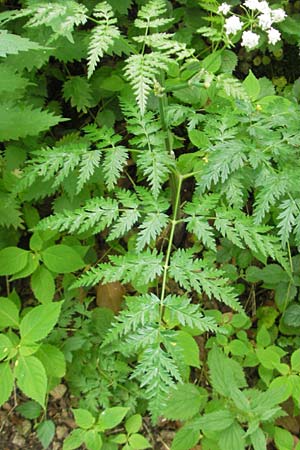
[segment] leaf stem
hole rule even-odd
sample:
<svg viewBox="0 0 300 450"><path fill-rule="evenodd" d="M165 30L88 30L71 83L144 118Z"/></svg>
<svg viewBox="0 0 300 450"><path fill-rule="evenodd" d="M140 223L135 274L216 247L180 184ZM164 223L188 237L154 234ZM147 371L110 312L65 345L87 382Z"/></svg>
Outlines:
<svg viewBox="0 0 300 450"><path fill-rule="evenodd" d="M171 227L170 234L165 260L163 278L162 283L162 287L160 299L160 321L162 321L165 294L166 290L167 276L173 242L175 230L177 223L178 223L177 218L179 210L180 204L180 198L181 190L183 179L182 174L176 173L177 183L176 184L177 187L175 201L173 211L173 217L171 221Z"/></svg>

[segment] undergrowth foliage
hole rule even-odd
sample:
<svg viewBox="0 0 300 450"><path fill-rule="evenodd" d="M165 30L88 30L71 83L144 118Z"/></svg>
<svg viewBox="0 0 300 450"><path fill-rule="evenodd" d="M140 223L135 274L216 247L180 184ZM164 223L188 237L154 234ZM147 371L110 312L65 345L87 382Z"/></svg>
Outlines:
<svg viewBox="0 0 300 450"><path fill-rule="evenodd" d="M88 449L148 449L152 444L140 433L142 416L150 414L154 425L160 416L185 422L174 438L171 450L187 450L200 442L205 450L266 449L267 438L273 439L279 450L289 448L290 432L274 424L285 413L280 404L291 397L299 409L300 355L296 348L300 325L300 314L297 299L300 271L296 251L300 245L299 136L299 79L281 96L267 77L256 77L251 70L242 82L233 75L238 59L234 51L224 47L222 33L214 30L213 16L218 10L218 2L181 1L181 8L165 0L84 2L56 0L50 3L28 0L15 8L3 6L0 15L0 136L3 141L0 217L0 275L6 278L0 303L0 404L7 402L15 386L34 401L36 419L47 406L48 393L64 378L79 402L73 413L78 426L65 441L63 450L71 450L85 444ZM255 285L262 282L262 286L275 292L274 304L256 309ZM46 449L54 434L53 421L44 419L38 426L40 440ZM300 38L293 17L279 25L294 46ZM125 433L113 434L109 431L125 420ZM109 301L113 285L119 293L116 307ZM251 384L245 373L250 367L255 375ZM262 51L274 51L272 44L262 43ZM256 330L250 330L251 322L247 315L258 321ZM225 45L232 46L238 41L233 36ZM206 347L199 358L199 341ZM194 13L202 24L194 26ZM21 292L29 291L28 298L20 298ZM216 30L222 23L220 16L215 22ZM19 409L26 416L26 403ZM212 27L203 26L207 18Z"/></svg>

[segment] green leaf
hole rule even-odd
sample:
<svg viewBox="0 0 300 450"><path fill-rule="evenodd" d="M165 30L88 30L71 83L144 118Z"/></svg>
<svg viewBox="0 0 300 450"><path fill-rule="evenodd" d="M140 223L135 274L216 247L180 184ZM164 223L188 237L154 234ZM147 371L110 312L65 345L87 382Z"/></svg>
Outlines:
<svg viewBox="0 0 300 450"><path fill-rule="evenodd" d="M40 340L46 337L54 327L59 317L61 308L63 302L49 303L51 304L37 306L27 313L21 322L20 327L21 340L22 344L35 342Z"/></svg>
<svg viewBox="0 0 300 450"><path fill-rule="evenodd" d="M240 450L245 450L245 447L244 432L240 425L236 422L234 422L231 426L226 429L222 431L221 437L218 442L221 449Z"/></svg>
<svg viewBox="0 0 300 450"><path fill-rule="evenodd" d="M21 105L0 104L0 141L15 140L29 136L36 136L41 132L47 130L51 127L56 125L60 122L67 120L53 114L53 113L39 109L33 109L33 107L25 104ZM16 122L19 126L15 126Z"/></svg>
<svg viewBox="0 0 300 450"><path fill-rule="evenodd" d="M120 423L121 423L127 413L129 409L130 408L120 407L113 407L107 409L100 414L97 424L99 427L99 431L104 431L108 429L112 429Z"/></svg>
<svg viewBox="0 0 300 450"><path fill-rule="evenodd" d="M199 348L194 338L190 334L183 331L177 331L175 338L175 345L174 349L176 355L177 350L181 355L183 359L184 363L190 366L200 368L200 361Z"/></svg>
<svg viewBox="0 0 300 450"><path fill-rule="evenodd" d="M19 313L17 308L15 304L10 300L4 297L0 297L0 328L4 328L8 327L19 328Z"/></svg>
<svg viewBox="0 0 300 450"><path fill-rule="evenodd" d="M14 383L14 378L8 362L5 362L0 364L0 381L1 379L0 386L0 406L4 404L9 398L13 389Z"/></svg>
<svg viewBox="0 0 300 450"><path fill-rule="evenodd" d="M207 400L207 393L205 389L198 387L192 384L183 384L178 386L172 390L170 396L167 401L166 406L163 413L168 419L175 420L186 420L196 415L204 406Z"/></svg>
<svg viewBox="0 0 300 450"><path fill-rule="evenodd" d="M256 354L258 358L260 363L266 368L269 369L273 369L277 367L280 363L280 356L273 348L269 347L265 349L261 348L257 348L256 350Z"/></svg>
<svg viewBox="0 0 300 450"><path fill-rule="evenodd" d="M6 247L0 251L0 275L12 275L22 270L26 265L28 260L28 256L29 252L25 250L21 249L17 247Z"/></svg>
<svg viewBox="0 0 300 450"><path fill-rule="evenodd" d="M0 360L4 359L8 356L10 352L14 347L13 343L10 340L5 334L0 334Z"/></svg>
<svg viewBox="0 0 300 450"><path fill-rule="evenodd" d="M290 304L283 314L282 318L283 324L289 327L294 328L300 327L300 305L298 304Z"/></svg>
<svg viewBox="0 0 300 450"><path fill-rule="evenodd" d="M42 252L42 257L44 262L48 269L54 272L61 273L68 273L76 271L84 267L85 263L77 252L71 247L64 245L60 244L58 245L50 246Z"/></svg>
<svg viewBox="0 0 300 450"><path fill-rule="evenodd" d="M201 62L201 66L209 72L214 73L216 73L219 69L221 66L222 61L220 52L213 52L213 53L204 58Z"/></svg>
<svg viewBox="0 0 300 450"><path fill-rule="evenodd" d="M34 294L37 299L43 304L51 302L53 299L55 291L55 282L53 277L49 270L42 265L32 274L31 279L31 287Z"/></svg>
<svg viewBox="0 0 300 450"><path fill-rule="evenodd" d="M64 441L63 446L63 450L72 450L76 449L81 446L84 441L84 434L83 430L79 429L74 429L70 434Z"/></svg>
<svg viewBox="0 0 300 450"><path fill-rule="evenodd" d="M276 448L279 450L293 450L294 446L294 440L292 434L287 430L279 427L275 427L274 442L275 440Z"/></svg>
<svg viewBox="0 0 300 450"><path fill-rule="evenodd" d="M101 434L99 433L95 430L89 430L85 432L84 437L84 441L88 450L100 450L102 447L102 441Z"/></svg>
<svg viewBox="0 0 300 450"><path fill-rule="evenodd" d="M30 400L23 403L16 408L17 412L23 416L25 418L30 420L37 419L40 415L42 411L41 405L32 400Z"/></svg>
<svg viewBox="0 0 300 450"><path fill-rule="evenodd" d="M72 409L72 411L74 415L76 424L80 427L84 429L88 429L92 427L95 421L95 419L91 413L87 410L78 408L80 409Z"/></svg>
<svg viewBox="0 0 300 450"><path fill-rule="evenodd" d="M125 428L128 434L137 433L140 429L142 426L142 418L140 414L136 414L127 419L125 423Z"/></svg>
<svg viewBox="0 0 300 450"><path fill-rule="evenodd" d="M200 428L205 432L209 433L219 431L223 431L228 428L231 427L234 422L235 418L233 414L228 410L224 410L220 409L210 413L203 414L200 418L195 421ZM230 446L228 448L232 449ZM226 446L222 448L227 448Z"/></svg>
<svg viewBox="0 0 300 450"><path fill-rule="evenodd" d="M217 347L215 345L209 353L208 359L208 363L210 371L210 377L213 388L221 395L230 397L231 391L232 389L246 386L247 385L243 371L242 367L235 361L225 356L224 353Z"/></svg>
<svg viewBox="0 0 300 450"><path fill-rule="evenodd" d="M132 434L129 438L129 443L134 450L141 450L145 449L150 448L152 447L148 440L143 436L140 434Z"/></svg>
<svg viewBox="0 0 300 450"><path fill-rule="evenodd" d="M180 430L176 433L172 443L171 450L188 450L192 448L196 445L199 440L200 436L200 432L197 428L192 426L193 425L186 424L186 425L179 429Z"/></svg>
<svg viewBox="0 0 300 450"><path fill-rule="evenodd" d="M26 278L30 275L37 269L39 264L39 260L38 256L32 253L28 253L27 262L24 268L16 273L11 277L10 281L13 281L17 279Z"/></svg>
<svg viewBox="0 0 300 450"><path fill-rule="evenodd" d="M250 434L251 443L252 443L254 450L265 450L267 449L266 442L266 438L261 428L258 427L254 432Z"/></svg>
<svg viewBox="0 0 300 450"><path fill-rule="evenodd" d="M259 81L255 76L251 70L250 70L248 75L244 81L243 82L243 86L251 100L255 100L259 97L260 89L260 85Z"/></svg>
<svg viewBox="0 0 300 450"><path fill-rule="evenodd" d="M9 33L7 30L0 30L0 57L4 57L8 54L16 54L22 51L26 51L32 49L39 49L43 48L39 44L19 35Z"/></svg>
<svg viewBox="0 0 300 450"><path fill-rule="evenodd" d="M47 375L50 377L60 378L64 376L66 372L66 363L64 355L58 348L53 345L45 343L45 344L40 345L38 350L35 355L42 363L45 368Z"/></svg>
<svg viewBox="0 0 300 450"><path fill-rule="evenodd" d="M55 435L55 425L53 421L51 420L47 420L40 423L37 428L37 434L38 438L42 445L44 449L47 449L50 444L52 441Z"/></svg>
<svg viewBox="0 0 300 450"><path fill-rule="evenodd" d="M296 372L300 372L300 349L298 349L292 353L291 360L291 364L292 370Z"/></svg>
<svg viewBox="0 0 300 450"><path fill-rule="evenodd" d="M17 384L24 394L36 401L43 407L45 407L45 399L47 388L47 378L45 369L41 362L35 356L21 357L17 360L15 367L15 375L17 380Z"/></svg>
<svg viewBox="0 0 300 450"><path fill-rule="evenodd" d="M93 98L90 85L86 78L79 76L73 76L68 80L64 83L63 90L63 94L66 100L70 100L72 107L76 107L78 113L82 111L86 113L89 108L93 105Z"/></svg>

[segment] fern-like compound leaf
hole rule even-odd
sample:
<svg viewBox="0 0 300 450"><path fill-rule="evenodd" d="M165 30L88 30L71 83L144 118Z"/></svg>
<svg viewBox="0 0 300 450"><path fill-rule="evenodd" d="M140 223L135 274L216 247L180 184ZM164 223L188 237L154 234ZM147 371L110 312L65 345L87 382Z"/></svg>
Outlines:
<svg viewBox="0 0 300 450"><path fill-rule="evenodd" d="M285 247L289 240L291 234L296 224L296 219L298 219L300 211L300 202L293 199L285 199L280 205L280 209L281 211L278 217L279 222L277 226L279 230L279 234L281 241L283 247Z"/></svg>
<svg viewBox="0 0 300 450"><path fill-rule="evenodd" d="M116 146L106 150L104 158L103 166L105 183L106 183L108 189L111 190L114 188L122 171L128 157L128 151L125 147L121 146Z"/></svg>
<svg viewBox="0 0 300 450"><path fill-rule="evenodd" d="M143 151L139 154L137 163L138 167L142 169L143 173L146 177L149 184L154 197L157 198L161 190L163 184L167 179L170 172L172 166L174 166L174 161L172 158L163 147L154 147L150 150Z"/></svg>
<svg viewBox="0 0 300 450"><path fill-rule="evenodd" d="M232 287L228 284L228 280L224 276L223 271L215 268L203 260L193 258L193 254L191 250L178 249L172 256L169 269L170 276L182 287L188 291L194 290L200 294L203 292L210 298L214 298L238 311L242 311L242 308L238 302L237 295Z"/></svg>
<svg viewBox="0 0 300 450"><path fill-rule="evenodd" d="M127 59L126 64L125 74L129 81L135 94L136 100L142 115L145 113L147 104L148 97L156 79L159 75L161 71L167 71L168 57L159 52L151 52L153 53L146 54L132 55Z"/></svg>
<svg viewBox="0 0 300 450"><path fill-rule="evenodd" d="M73 43L72 31L76 25L84 24L87 19L86 13L88 12L87 8L84 5L72 0L57 0L52 2L41 2L28 8L27 11L32 15L31 19L27 22L27 27L37 27L44 25L51 27L54 32L57 36L65 36L69 41Z"/></svg>
<svg viewBox="0 0 300 450"><path fill-rule="evenodd" d="M139 228L139 232L137 237L137 241L136 248L138 252L142 251L146 245L148 245L157 238L162 231L167 225L169 218L165 213L161 212L152 212L147 214L145 218L141 224Z"/></svg>
<svg viewBox="0 0 300 450"><path fill-rule="evenodd" d="M167 11L166 0L150 0L143 6L139 10L137 19L135 21L135 26L142 29L153 28L158 28L172 23L173 19L164 18L159 16L164 15Z"/></svg>
<svg viewBox="0 0 300 450"><path fill-rule="evenodd" d="M45 230L49 229L61 231L67 231L71 233L80 232L85 232L91 230L95 230L95 232L100 232L108 226L112 224L119 216L119 206L117 201L112 199L99 197L100 198L94 198L87 202L82 208L71 211L66 210L62 213L55 214L44 219L36 226L36 230Z"/></svg>
<svg viewBox="0 0 300 450"><path fill-rule="evenodd" d="M114 16L113 11L110 5L106 2L100 2L96 7L93 14L96 18L99 24L92 30L92 36L89 44L88 53L88 78L90 78L94 71L99 61L103 56L120 36L120 32L116 25L117 20Z"/></svg>
<svg viewBox="0 0 300 450"><path fill-rule="evenodd" d="M159 322L159 307L160 301L158 297L153 294L147 294L137 297L129 297L125 300L128 308L121 311L117 318L117 321L113 323L113 327L109 331L106 336L102 345L105 346L118 339L121 337L125 339L127 334L130 337L134 336L139 329L142 329L149 324L153 324Z"/></svg>
<svg viewBox="0 0 300 450"><path fill-rule="evenodd" d="M124 283L138 283L145 286L162 274L163 268L162 259L163 261L163 254L159 254L155 251L151 252L149 250L138 254L127 254L124 256L119 256L113 255L109 257L110 263L103 263L85 273L74 283L74 287L85 286L91 286L95 285L101 281L104 283L115 281L120 281Z"/></svg>
<svg viewBox="0 0 300 450"><path fill-rule="evenodd" d="M205 317L200 311L199 305L191 303L189 299L185 297L181 297L173 295L169 295L164 299L165 313L167 316L168 314L171 321L178 321L182 326L186 326L200 330L201 332L208 331L216 332L218 328L216 323L213 319L209 317Z"/></svg>

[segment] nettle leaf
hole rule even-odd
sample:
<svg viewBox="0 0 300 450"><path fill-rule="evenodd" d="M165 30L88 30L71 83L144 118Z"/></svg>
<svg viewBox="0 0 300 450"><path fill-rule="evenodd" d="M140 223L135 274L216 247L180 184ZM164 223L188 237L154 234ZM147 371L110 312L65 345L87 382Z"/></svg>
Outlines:
<svg viewBox="0 0 300 450"><path fill-rule="evenodd" d="M76 107L77 111L86 113L88 109L94 104L91 87L88 81L84 77L78 76L74 76L65 82L63 88L63 94L65 99L70 101L72 107Z"/></svg>
<svg viewBox="0 0 300 450"><path fill-rule="evenodd" d="M4 328L8 327L19 328L19 313L18 309L13 301L9 299L4 297L0 297L0 328Z"/></svg>
<svg viewBox="0 0 300 450"><path fill-rule="evenodd" d="M47 420L42 422L38 425L36 432L37 432L37 434L38 438L42 445L44 449L47 449L50 444L52 441L55 435L55 425L53 421L51 420Z"/></svg>
<svg viewBox="0 0 300 450"><path fill-rule="evenodd" d="M0 406L4 404L9 398L12 392L14 384L14 379L10 366L8 362L5 362L0 364L0 381L1 379L0 388Z"/></svg>
<svg viewBox="0 0 300 450"><path fill-rule="evenodd" d="M243 371L241 366L235 361L225 356L223 352L215 346L209 353L208 364L210 371L210 377L211 383L214 389L221 395L230 397L232 389L237 389L243 387L247 385Z"/></svg>
<svg viewBox="0 0 300 450"><path fill-rule="evenodd" d="M207 392L203 389L196 386L192 384L182 384L171 390L170 395L167 401L166 406L163 412L164 416L172 420L179 420L184 421L191 418L199 413L200 409L204 406L207 400Z"/></svg>
<svg viewBox="0 0 300 450"><path fill-rule="evenodd" d="M120 32L116 26L117 20L114 16L112 8L107 2L98 3L94 10L93 14L96 18L99 24L92 30L92 36L89 44L88 55L88 78L90 78L94 71L98 62L104 55L113 45L116 40L120 37Z"/></svg>
<svg viewBox="0 0 300 450"><path fill-rule="evenodd" d="M7 104L0 104L0 137L1 141L14 140L28 136L37 136L40 132L48 130L51 127L56 125L60 122L67 120L59 116L55 116L52 112L35 109L31 106L24 105L18 106ZM18 122L18 127L14 126Z"/></svg>
<svg viewBox="0 0 300 450"><path fill-rule="evenodd" d="M174 438L172 443L171 450L188 450L194 448L198 442L200 438L200 433L198 428L194 426L193 422L190 423L186 424L177 431Z"/></svg>
<svg viewBox="0 0 300 450"><path fill-rule="evenodd" d="M44 263L48 269L54 272L63 273L68 273L79 270L85 266L85 263L77 252L71 247L62 244L58 244L47 248L42 252L42 256Z"/></svg>
<svg viewBox="0 0 300 450"><path fill-rule="evenodd" d="M24 394L36 401L43 407L45 406L45 399L47 388L47 378L44 366L42 364L35 356L28 356L26 357L20 356L16 363L14 373L17 380L17 384Z"/></svg>
<svg viewBox="0 0 300 450"><path fill-rule="evenodd" d="M227 428L222 431L221 436L218 442L220 447L225 449L226 448L234 450L244 450L245 448L245 438L244 440L245 433L240 425L236 422L234 422L231 426Z"/></svg>
<svg viewBox="0 0 300 450"><path fill-rule="evenodd" d="M54 327L59 317L63 301L49 304L37 306L30 310L24 317L21 322L20 327L21 340L22 344L32 343L40 340L46 337Z"/></svg>
<svg viewBox="0 0 300 450"><path fill-rule="evenodd" d="M0 30L0 57L4 57L9 54L17 54L22 51L41 49L43 48L38 43L34 42L27 38L14 34L10 33L6 30Z"/></svg>

